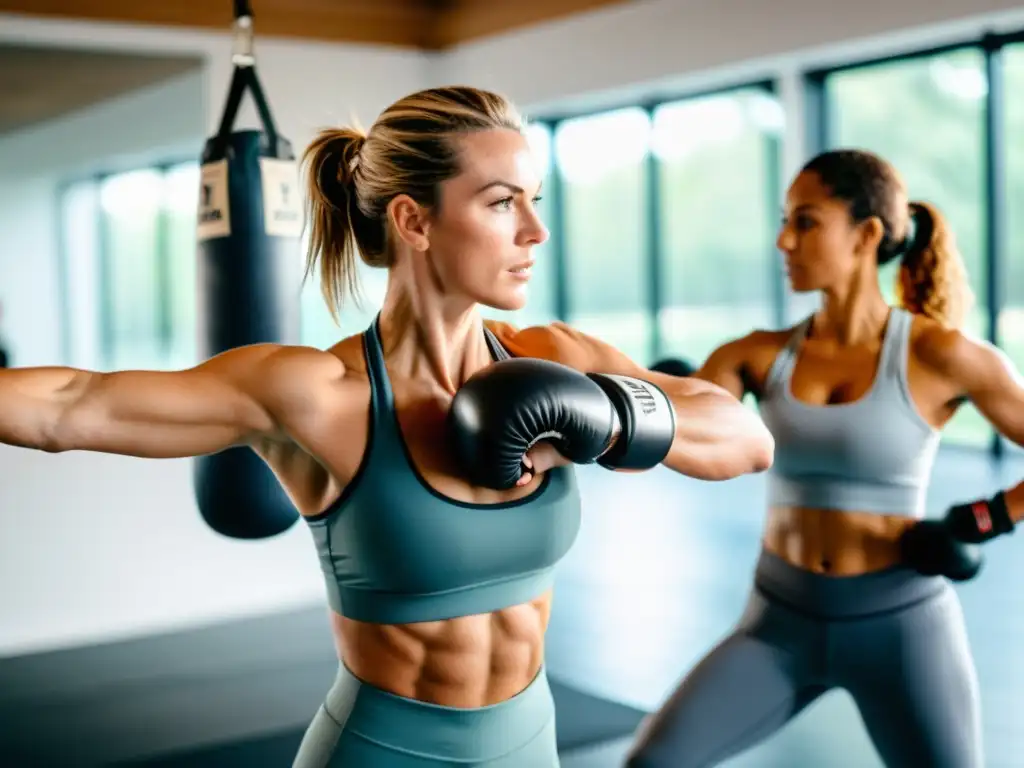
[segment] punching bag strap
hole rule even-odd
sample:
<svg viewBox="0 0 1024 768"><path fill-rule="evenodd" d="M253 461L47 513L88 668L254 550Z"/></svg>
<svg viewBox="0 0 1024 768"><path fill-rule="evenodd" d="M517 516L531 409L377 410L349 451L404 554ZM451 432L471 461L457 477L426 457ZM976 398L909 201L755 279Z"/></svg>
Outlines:
<svg viewBox="0 0 1024 768"><path fill-rule="evenodd" d="M250 92L261 120L263 130L266 135L269 149L275 156L280 153L278 133L255 68L255 58L253 48L253 16L247 0L234 0L235 16L232 60L235 66L229 92L216 137L212 143L216 148L217 154L223 154L228 145L240 105L247 88Z"/></svg>

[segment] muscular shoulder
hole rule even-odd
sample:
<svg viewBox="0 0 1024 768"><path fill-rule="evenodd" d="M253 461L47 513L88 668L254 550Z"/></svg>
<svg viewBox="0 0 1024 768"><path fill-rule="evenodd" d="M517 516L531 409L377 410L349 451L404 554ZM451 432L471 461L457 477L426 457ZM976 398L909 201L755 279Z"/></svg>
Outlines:
<svg viewBox="0 0 1024 768"><path fill-rule="evenodd" d="M1013 365L1001 350L984 340L958 329L946 327L926 317L915 316L910 338L911 352L916 362L934 374L948 382L964 395L993 386L1003 386L1019 377Z"/></svg>
<svg viewBox="0 0 1024 768"><path fill-rule="evenodd" d="M957 359L963 356L968 339L959 329L946 327L925 316L914 316L910 334L910 350L913 357L927 368L940 373L949 373L957 367Z"/></svg>
<svg viewBox="0 0 1024 768"><path fill-rule="evenodd" d="M329 352L312 347L296 345L256 344L230 350L209 360L197 369L210 371L221 377L230 379L275 412L289 411L318 402L317 393L344 381L347 371L343 360Z"/></svg>
<svg viewBox="0 0 1024 768"><path fill-rule="evenodd" d="M745 335L732 339L718 348L728 354L744 356L766 352L776 353L783 347L794 332L794 328L787 328L782 330L754 329Z"/></svg>
<svg viewBox="0 0 1024 768"><path fill-rule="evenodd" d="M779 330L756 329L743 336L734 338L718 347L711 353L701 369L716 369L724 366L736 370L748 366L759 368L769 365L791 336L794 328Z"/></svg>
<svg viewBox="0 0 1024 768"><path fill-rule="evenodd" d="M327 352L341 362L344 367L346 375L350 376L365 377L366 371L366 362L363 345L363 333L358 333L345 338L333 345Z"/></svg>
<svg viewBox="0 0 1024 768"><path fill-rule="evenodd" d="M723 387L740 400L747 392L759 396L772 363L792 333L793 329L777 330L756 329L744 335L727 342L714 350L695 373L696 377Z"/></svg>
<svg viewBox="0 0 1024 768"><path fill-rule="evenodd" d="M558 322L519 329L507 323L487 321L487 325L510 353L516 356L538 358L558 362L585 371L609 370L609 366L619 362L625 355L603 341L580 331L562 322Z"/></svg>
<svg viewBox="0 0 1024 768"><path fill-rule="evenodd" d="M347 367L342 359L330 352L313 347L297 345L280 345L266 357L262 372L273 379L292 379L305 378L310 381L328 381L343 378L347 371Z"/></svg>
<svg viewBox="0 0 1024 768"><path fill-rule="evenodd" d="M965 368L978 364L998 351L984 340L956 328L950 328L924 316L915 316L910 334L910 352L914 359L920 364L931 371L946 377L958 378Z"/></svg>

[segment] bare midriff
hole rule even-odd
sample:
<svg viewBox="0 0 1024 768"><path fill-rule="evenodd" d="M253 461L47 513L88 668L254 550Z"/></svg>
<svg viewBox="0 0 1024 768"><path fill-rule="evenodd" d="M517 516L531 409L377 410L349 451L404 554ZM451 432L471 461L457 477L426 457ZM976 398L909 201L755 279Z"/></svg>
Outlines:
<svg viewBox="0 0 1024 768"><path fill-rule="evenodd" d="M508 700L524 690L536 677L543 663L544 637L550 614L553 593L549 591L530 602L488 613L443 620L396 625L362 623L331 613L332 628L339 657L354 676L372 686L403 697L455 708L478 708Z"/></svg>
<svg viewBox="0 0 1024 768"><path fill-rule="evenodd" d="M886 515L864 511L846 511L790 506L772 506L769 511L763 538L764 548L797 568L821 574L835 576L853 576L882 570L897 564L901 559L899 540L904 531L914 524L915 520L902 515Z"/></svg>

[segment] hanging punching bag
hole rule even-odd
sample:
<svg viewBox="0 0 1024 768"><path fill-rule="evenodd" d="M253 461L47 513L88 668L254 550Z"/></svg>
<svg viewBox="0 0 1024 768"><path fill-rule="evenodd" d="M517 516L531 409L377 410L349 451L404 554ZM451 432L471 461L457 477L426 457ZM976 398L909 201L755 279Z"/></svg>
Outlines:
<svg viewBox="0 0 1024 768"><path fill-rule="evenodd" d="M236 2L236 31L235 70L218 133L206 142L202 157L199 219L197 229L200 348L204 359L233 348L256 343L298 343L301 266L299 261L302 209L297 167L291 144L278 135L257 77L251 50L251 13L246 2ZM298 513L263 460L248 447L238 447L195 459L193 478L195 495L201 515L209 526L222 535L244 539L268 538L284 532L298 520ZM263 126L262 130L232 130L245 89L249 88Z"/></svg>

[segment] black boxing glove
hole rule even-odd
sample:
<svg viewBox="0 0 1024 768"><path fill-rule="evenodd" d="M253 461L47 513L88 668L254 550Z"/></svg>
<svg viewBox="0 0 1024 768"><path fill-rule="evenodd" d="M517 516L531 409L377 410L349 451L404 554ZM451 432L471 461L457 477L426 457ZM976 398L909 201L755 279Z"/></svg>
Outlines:
<svg viewBox="0 0 1024 768"><path fill-rule="evenodd" d="M560 363L530 358L517 358L494 363L470 378L455 395L449 413L449 432L456 457L471 481L481 486L504 490L515 486L523 471L523 456L540 440L550 440L564 457L579 465L595 461L610 469L648 469L660 463L668 453L675 437L675 415L671 402L661 389L648 382L630 377L606 374L584 374Z"/></svg>
<svg viewBox="0 0 1024 768"><path fill-rule="evenodd" d="M901 544L904 560L921 573L927 575L943 575L955 581L967 580L977 575L983 563L983 555L978 545L1014 530L1015 525L1009 513L1003 492L999 492L992 499L954 505L941 520L922 520L902 535Z"/></svg>
<svg viewBox="0 0 1024 768"><path fill-rule="evenodd" d="M952 535L944 520L921 520L911 527L901 536L900 543L902 558L905 563L922 575L931 576L944 576L954 581L966 581L975 577L983 566L984 556L979 545L960 541Z"/></svg>
<svg viewBox="0 0 1024 768"><path fill-rule="evenodd" d="M955 505L949 509L944 519L944 523L953 537L960 541L976 544L984 543L1001 535L1012 533L1016 525L1010 516L1004 492L1000 491L990 499Z"/></svg>

